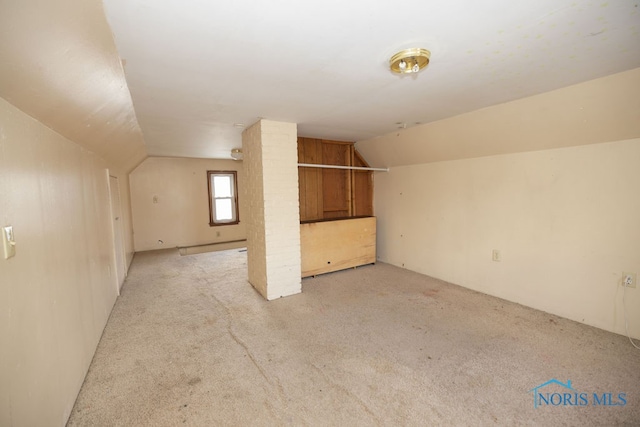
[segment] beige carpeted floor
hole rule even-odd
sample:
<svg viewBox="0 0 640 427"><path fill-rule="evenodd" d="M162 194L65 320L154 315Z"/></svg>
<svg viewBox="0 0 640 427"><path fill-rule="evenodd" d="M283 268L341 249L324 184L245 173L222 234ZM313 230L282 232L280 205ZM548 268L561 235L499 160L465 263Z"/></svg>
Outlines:
<svg viewBox="0 0 640 427"><path fill-rule="evenodd" d="M303 280L303 293L267 303L246 281L246 253L237 250L182 256L175 250L137 253L120 297L115 306L68 424L92 426L252 425L329 426L414 425L576 425L640 425L640 352L632 347L627 338L481 294L382 263ZM555 383L539 390L557 403L561 396L568 404L534 406L533 388L551 379L571 383L572 392ZM626 401L626 406L594 405L593 392L602 400L603 393L612 393L611 403L621 403L619 392Z"/></svg>

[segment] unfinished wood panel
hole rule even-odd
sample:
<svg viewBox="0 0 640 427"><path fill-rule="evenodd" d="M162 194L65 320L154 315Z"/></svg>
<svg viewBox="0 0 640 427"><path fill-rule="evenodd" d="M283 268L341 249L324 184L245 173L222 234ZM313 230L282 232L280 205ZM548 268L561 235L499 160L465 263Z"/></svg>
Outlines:
<svg viewBox="0 0 640 427"><path fill-rule="evenodd" d="M349 171L337 169L322 169L322 175L323 181L322 185L323 205L324 218L343 218L350 216L350 203L351 197L349 185ZM323 141L322 148L323 163L330 165L350 165L350 144L334 143Z"/></svg>
<svg viewBox="0 0 640 427"><path fill-rule="evenodd" d="M376 217L366 217L305 223L300 225L302 277L306 277L372 263L376 262Z"/></svg>
<svg viewBox="0 0 640 427"><path fill-rule="evenodd" d="M323 175L321 169L309 168L298 168L299 176L300 221L304 221L320 219L324 219L323 200ZM305 138L298 138L298 159L299 163L304 163L321 164L323 160L322 153L322 141L317 139Z"/></svg>
<svg viewBox="0 0 640 427"><path fill-rule="evenodd" d="M299 167L299 184L300 218L304 221L373 215L373 172L367 171L354 171L334 169L324 169L305 167ZM342 166L369 166L356 151L352 142L336 141L298 137L298 159L300 163L321 164L326 164Z"/></svg>
<svg viewBox="0 0 640 427"><path fill-rule="evenodd" d="M307 214L306 207L306 203L307 192L305 191L306 179L306 172L305 168L298 167L298 177L299 199L300 220L302 221L306 219ZM304 161L304 146L301 142L299 137L297 146L298 152L298 162L300 163Z"/></svg>
<svg viewBox="0 0 640 427"><path fill-rule="evenodd" d="M354 170L352 173L353 204L353 216L369 216L373 215L373 171L366 171ZM353 157L353 166L362 167L369 167L368 163L364 160L358 152L354 150Z"/></svg>

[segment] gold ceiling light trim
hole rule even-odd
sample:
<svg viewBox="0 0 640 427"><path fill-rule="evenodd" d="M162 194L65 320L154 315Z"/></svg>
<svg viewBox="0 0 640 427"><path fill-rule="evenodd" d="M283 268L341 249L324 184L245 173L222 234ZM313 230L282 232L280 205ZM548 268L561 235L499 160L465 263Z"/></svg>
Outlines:
<svg viewBox="0 0 640 427"><path fill-rule="evenodd" d="M231 151L231 156L233 160L243 160L243 152L242 148L233 148Z"/></svg>
<svg viewBox="0 0 640 427"><path fill-rule="evenodd" d="M409 49L406 49L399 52L392 56L389 62L390 68L395 73L403 74L416 73L425 68L429 64L431 52L429 50L421 48L413 48Z"/></svg>

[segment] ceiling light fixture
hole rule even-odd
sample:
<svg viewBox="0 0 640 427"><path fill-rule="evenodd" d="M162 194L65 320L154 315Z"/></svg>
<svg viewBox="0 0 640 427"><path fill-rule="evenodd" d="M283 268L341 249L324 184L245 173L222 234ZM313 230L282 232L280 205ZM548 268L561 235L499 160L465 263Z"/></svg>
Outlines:
<svg viewBox="0 0 640 427"><path fill-rule="evenodd" d="M241 148L233 148L231 151L231 156L233 160L243 160L243 152Z"/></svg>
<svg viewBox="0 0 640 427"><path fill-rule="evenodd" d="M417 73L428 65L430 60L430 51L420 48L412 48L403 50L393 55L389 61L390 68L393 72L401 74Z"/></svg>

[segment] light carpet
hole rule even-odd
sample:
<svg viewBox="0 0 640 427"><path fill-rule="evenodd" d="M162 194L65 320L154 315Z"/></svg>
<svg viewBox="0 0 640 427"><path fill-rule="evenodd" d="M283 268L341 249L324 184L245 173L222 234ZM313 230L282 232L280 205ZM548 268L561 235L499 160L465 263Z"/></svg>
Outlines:
<svg viewBox="0 0 640 427"><path fill-rule="evenodd" d="M114 308L69 421L70 426L181 426L259 426L486 425L601 425L640 425L640 352L630 345L627 338L473 291L383 263L305 279L302 294L267 302L247 282L246 252L235 250L180 256L176 250L137 253L121 294ZM537 390L551 402L534 407L535 387L553 379L571 387L572 391L556 382ZM558 394L565 402L556 405Z"/></svg>

